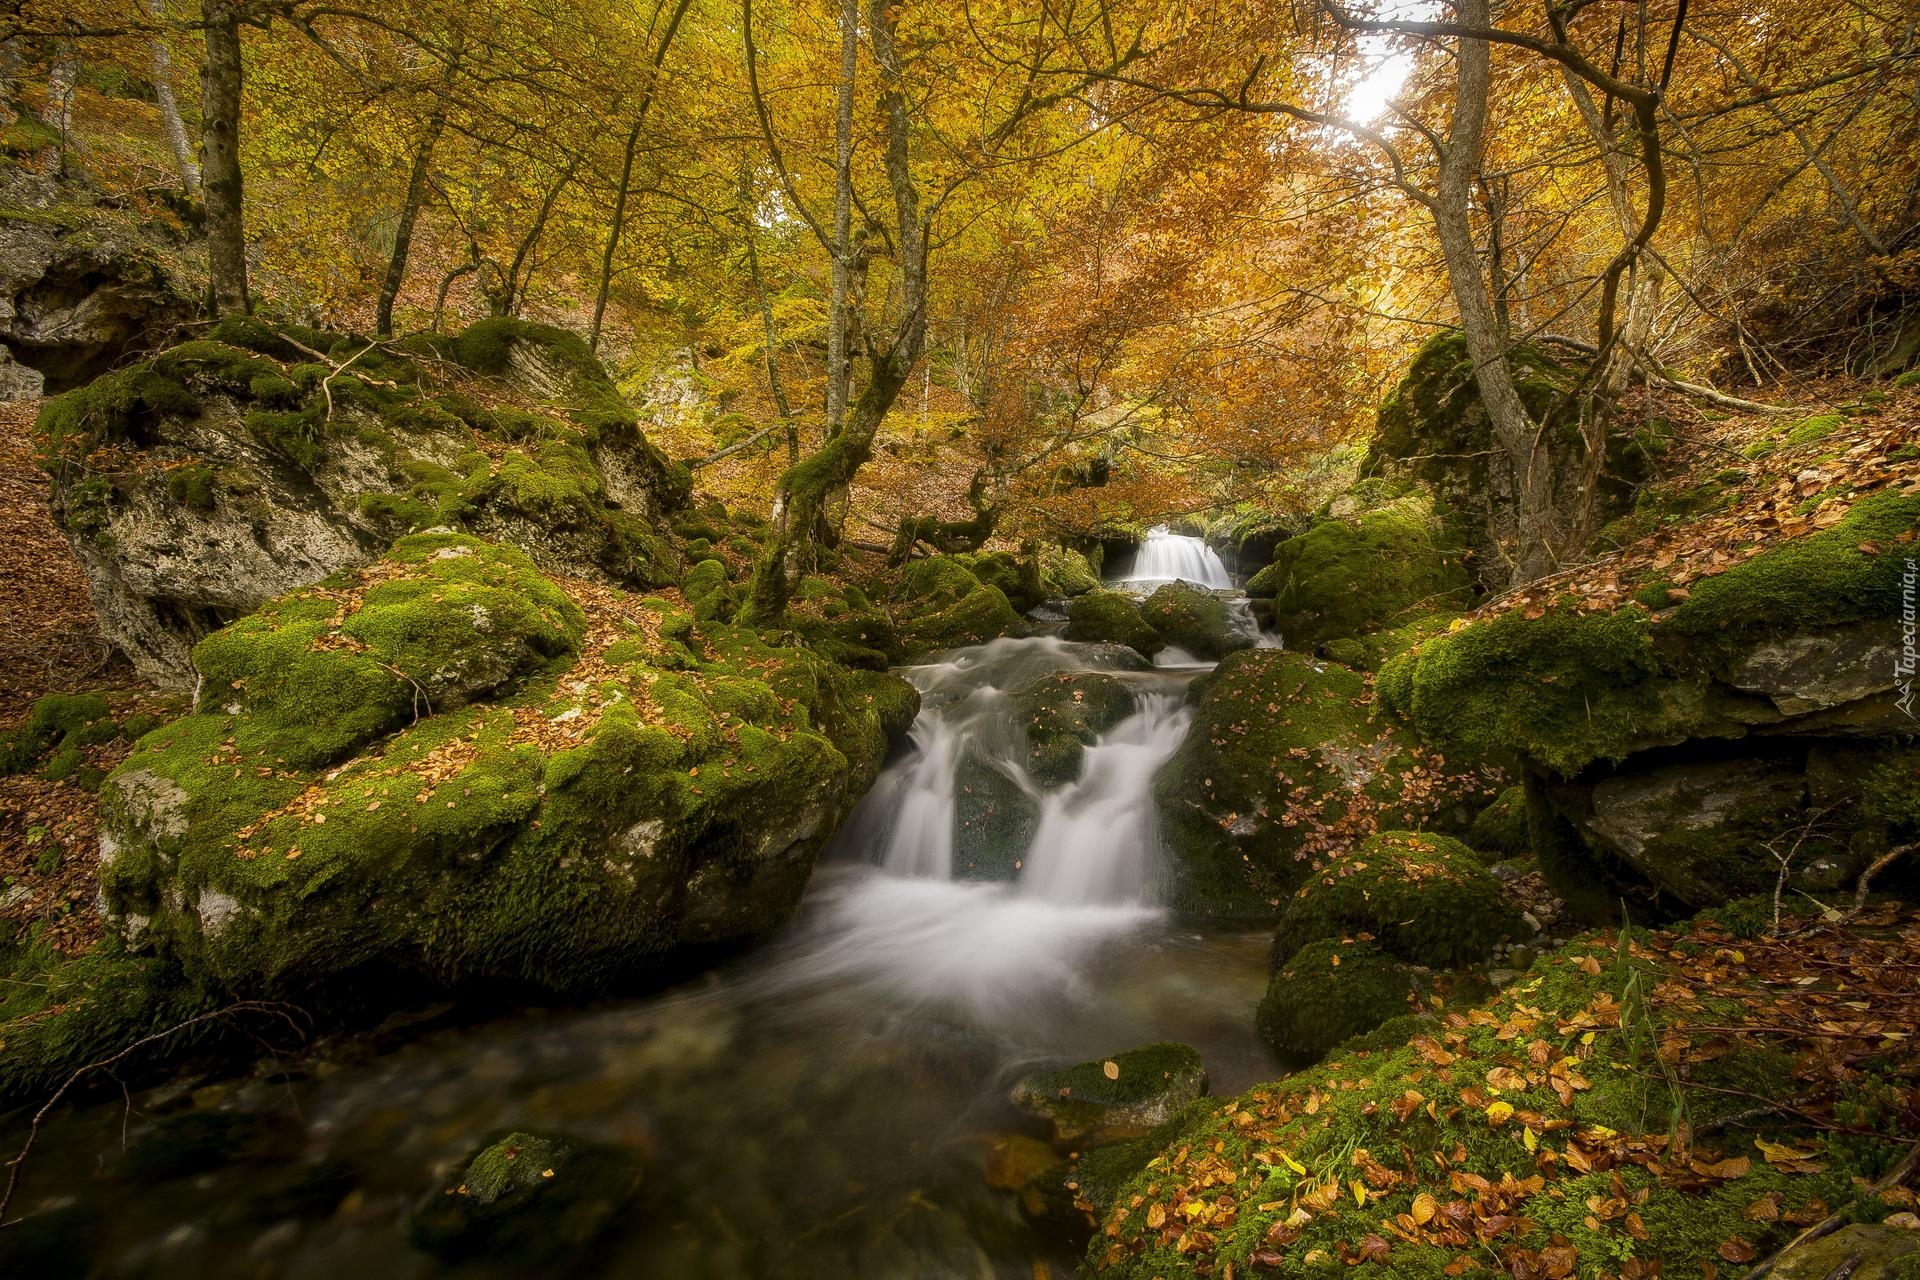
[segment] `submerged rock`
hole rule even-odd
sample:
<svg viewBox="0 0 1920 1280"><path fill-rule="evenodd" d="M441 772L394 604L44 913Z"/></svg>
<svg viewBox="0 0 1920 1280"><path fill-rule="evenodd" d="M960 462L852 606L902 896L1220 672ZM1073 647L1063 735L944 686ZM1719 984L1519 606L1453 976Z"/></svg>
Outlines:
<svg viewBox="0 0 1920 1280"><path fill-rule="evenodd" d="M1060 1141L1099 1144L1142 1137L1179 1115L1186 1107L1207 1092L1207 1072L1199 1053L1187 1045L1165 1042L1129 1050L1104 1061L1093 1061L1024 1077L1014 1085L1011 1096L1015 1105L1050 1122Z"/></svg>
<svg viewBox="0 0 1920 1280"><path fill-rule="evenodd" d="M636 1154L623 1148L516 1130L493 1139L476 1149L453 1175L415 1209L408 1221L408 1238L417 1247L447 1262L484 1256L521 1262L561 1259L585 1249L606 1233L631 1201L642 1181L642 1162Z"/></svg>

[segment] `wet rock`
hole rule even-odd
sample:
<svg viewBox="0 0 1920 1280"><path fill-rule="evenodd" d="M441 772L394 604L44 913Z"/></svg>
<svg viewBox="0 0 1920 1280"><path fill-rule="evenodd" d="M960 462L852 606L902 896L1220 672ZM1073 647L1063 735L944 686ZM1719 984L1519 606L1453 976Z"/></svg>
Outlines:
<svg viewBox="0 0 1920 1280"><path fill-rule="evenodd" d="M1189 1046L1168 1042L1132 1049L1106 1060L1089 1062L1023 1077L1011 1090L1013 1104L1050 1122L1059 1141L1097 1144L1141 1137L1164 1124L1207 1091L1207 1074L1200 1054Z"/></svg>
<svg viewBox="0 0 1920 1280"><path fill-rule="evenodd" d="M638 1156L627 1150L551 1135L516 1130L492 1139L475 1150L439 1189L422 1201L409 1219L409 1239L415 1246L445 1261L484 1256L526 1262L563 1259L591 1245L613 1226L640 1186L643 1166Z"/></svg>
<svg viewBox="0 0 1920 1280"><path fill-rule="evenodd" d="M1040 818L1040 804L1003 764L978 751L969 751L961 760L955 775L954 876L958 879L1008 881L1017 878L1022 860L1031 846Z"/></svg>
<svg viewBox="0 0 1920 1280"><path fill-rule="evenodd" d="M1080 775L1084 749L1132 713L1136 701L1130 688L1114 676L1099 672L1067 672L1038 678L1011 691L1010 699L1022 719L1030 749L1025 768L1042 787L1054 787L1074 780Z"/></svg>
<svg viewBox="0 0 1920 1280"><path fill-rule="evenodd" d="M1119 592L1095 589L1075 598L1069 608L1069 624L1064 634L1068 640L1126 645L1149 659L1167 643L1153 627L1143 619L1139 605L1133 598Z"/></svg>
<svg viewBox="0 0 1920 1280"><path fill-rule="evenodd" d="M1226 601L1211 592L1179 583L1171 583L1157 589L1140 606L1140 617L1158 633L1163 643L1183 650L1203 660L1216 660L1231 652L1253 647L1254 637L1236 626Z"/></svg>

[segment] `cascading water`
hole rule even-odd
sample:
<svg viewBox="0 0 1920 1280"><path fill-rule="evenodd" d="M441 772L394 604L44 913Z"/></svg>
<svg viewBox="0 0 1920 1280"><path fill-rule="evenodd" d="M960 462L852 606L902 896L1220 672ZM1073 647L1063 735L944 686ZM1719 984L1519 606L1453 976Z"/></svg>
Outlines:
<svg viewBox="0 0 1920 1280"><path fill-rule="evenodd" d="M479 1140L505 1129L551 1130L631 1145L654 1155L639 1199L600 1253L566 1268L584 1279L651 1273L705 1280L831 1275L858 1280L1013 1280L1072 1272L1078 1259L1053 1233L1036 1231L985 1175L994 1137L1020 1129L1006 1102L1011 1079L1039 1063L1083 1060L1168 1038L1199 1047L1217 1091L1236 1091L1273 1072L1251 1026L1266 979L1266 937L1172 931L1155 903L1159 867L1151 785L1191 721L1183 689L1205 663L1148 669L1126 651L1044 637L994 641L906 671L924 696L909 748L889 766L816 876L799 919L778 942L668 992L575 1010L537 1011L465 1025L426 1021L363 1046L340 1044L254 1080L192 1093L174 1084L80 1111L44 1135L34 1152L32 1207L66 1204L88 1221L97 1273L182 1280L423 1274L406 1240L406 1213ZM1084 749L1079 776L1048 789L1035 780L1017 691L1039 678L1099 671L1129 685L1133 711ZM1012 883L955 878L961 767L969 761L1004 773L1038 814ZM127 1138L138 1148L166 1117L219 1123L242 1153L186 1176L132 1185L101 1174ZM1224 586L1225 574L1199 540L1161 533L1145 545L1134 572Z"/></svg>
<svg viewBox="0 0 1920 1280"><path fill-rule="evenodd" d="M1130 571L1117 581L1116 585L1153 584L1182 580L1212 589L1229 589L1234 585L1222 559L1200 538L1174 534L1164 524L1150 528L1146 540L1137 548Z"/></svg>

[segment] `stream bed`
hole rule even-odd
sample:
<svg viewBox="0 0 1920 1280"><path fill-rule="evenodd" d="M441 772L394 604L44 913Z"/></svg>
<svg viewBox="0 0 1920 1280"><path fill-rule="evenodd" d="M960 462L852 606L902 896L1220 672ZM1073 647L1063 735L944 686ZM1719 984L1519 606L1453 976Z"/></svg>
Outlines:
<svg viewBox="0 0 1920 1280"><path fill-rule="evenodd" d="M820 865L797 920L776 942L679 986L649 996L565 1009L535 1009L467 1026L426 1020L412 1032L345 1038L244 1081L169 1084L57 1117L39 1139L14 1207L72 1242L72 1274L123 1277L414 1277L451 1273L407 1244L407 1215L477 1143L506 1128L552 1131L643 1150L648 1162L644 1186L606 1242L564 1270L575 1276L922 1278L1070 1276L1078 1258L1057 1230L1038 1230L987 1176L995 1140L1033 1127L1007 1103L1008 1088L1025 1071L1171 1039L1197 1047L1221 1095L1277 1074L1252 1025L1266 977L1266 934L1194 933L1157 908L1161 876L1150 785L1192 718L1183 695L1200 664L1146 670L1105 648L1043 636L960 650L906 671L925 699L911 737ZM1086 749L1080 777L1047 792L1024 777L1024 741L1007 692L1039 675L1105 670L1128 683L1134 710ZM991 760L1039 805L1033 841L1012 883L954 879L956 763L967 754ZM1214 575L1197 540L1161 535L1142 546L1141 578ZM530 1275L529 1271L479 1261L457 1274Z"/></svg>

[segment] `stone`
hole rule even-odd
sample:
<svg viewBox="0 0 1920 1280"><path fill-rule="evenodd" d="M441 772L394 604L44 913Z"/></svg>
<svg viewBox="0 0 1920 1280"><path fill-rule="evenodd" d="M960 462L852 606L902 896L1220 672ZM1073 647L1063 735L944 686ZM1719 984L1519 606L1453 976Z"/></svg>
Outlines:
<svg viewBox="0 0 1920 1280"><path fill-rule="evenodd" d="M1167 1042L1135 1048L1106 1059L1028 1075L1015 1084L1010 1095L1014 1105L1051 1123L1058 1141L1094 1145L1142 1137L1171 1120L1208 1090L1207 1072L1199 1053L1187 1045Z"/></svg>
<svg viewBox="0 0 1920 1280"><path fill-rule="evenodd" d="M516 1130L489 1140L470 1154L440 1188L426 1196L408 1219L409 1241L447 1263L480 1256L524 1263L561 1261L586 1249L612 1228L641 1185L643 1173L641 1158L630 1150L553 1135Z"/></svg>
<svg viewBox="0 0 1920 1280"><path fill-rule="evenodd" d="M1778 1280L1825 1280L1844 1270L1848 1280L1904 1280L1920 1250L1920 1230L1883 1224L1852 1223L1822 1239L1799 1246L1783 1255L1772 1270Z"/></svg>

